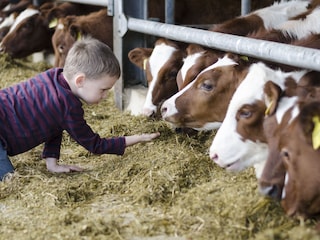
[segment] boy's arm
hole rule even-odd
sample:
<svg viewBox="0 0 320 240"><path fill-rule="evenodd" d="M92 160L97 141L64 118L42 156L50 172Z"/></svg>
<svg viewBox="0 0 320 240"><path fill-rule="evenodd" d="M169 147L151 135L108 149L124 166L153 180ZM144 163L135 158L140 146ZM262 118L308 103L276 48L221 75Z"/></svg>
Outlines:
<svg viewBox="0 0 320 240"><path fill-rule="evenodd" d="M46 142L45 143L44 148L42 153L42 157L45 158L54 158L59 159L60 155L60 151L62 138L62 131L60 134L51 139Z"/></svg>

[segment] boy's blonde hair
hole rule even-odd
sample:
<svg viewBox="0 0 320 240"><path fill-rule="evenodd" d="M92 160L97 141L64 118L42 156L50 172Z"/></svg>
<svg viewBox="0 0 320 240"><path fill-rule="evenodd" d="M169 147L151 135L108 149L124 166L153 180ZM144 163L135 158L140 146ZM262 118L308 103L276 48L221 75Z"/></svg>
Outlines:
<svg viewBox="0 0 320 240"><path fill-rule="evenodd" d="M94 38L90 37L86 37L74 43L74 44L69 51L66 59L63 72L67 79L72 79L76 74L81 73L85 74L87 78L92 79L96 79L104 75L108 75L111 77L115 77L119 78L121 73L119 62L112 51L107 45L100 41Z"/></svg>

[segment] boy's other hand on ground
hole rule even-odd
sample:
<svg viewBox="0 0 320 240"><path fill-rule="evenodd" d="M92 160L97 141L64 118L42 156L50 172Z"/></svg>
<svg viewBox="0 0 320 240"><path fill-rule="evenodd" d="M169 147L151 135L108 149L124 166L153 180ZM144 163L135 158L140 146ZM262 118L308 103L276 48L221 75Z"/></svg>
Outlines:
<svg viewBox="0 0 320 240"><path fill-rule="evenodd" d="M59 165L57 162L59 161L55 158L46 158L46 163L48 171L55 173L72 172L79 172L84 171L84 169L74 165Z"/></svg>

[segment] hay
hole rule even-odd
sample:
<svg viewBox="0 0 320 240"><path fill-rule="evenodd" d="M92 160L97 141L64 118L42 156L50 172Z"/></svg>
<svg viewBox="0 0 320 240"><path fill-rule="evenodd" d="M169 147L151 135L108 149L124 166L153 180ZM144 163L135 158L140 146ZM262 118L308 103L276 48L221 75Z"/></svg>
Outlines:
<svg viewBox="0 0 320 240"><path fill-rule="evenodd" d="M170 239L174 240L197 239L320 239L313 229L316 224L312 221L300 221L286 217L278 203L262 198L258 193L253 168L238 174L230 174L211 162L207 152L215 133L201 133L191 136L175 133L167 123L119 112L114 106L112 92L108 99L98 106L85 106L86 118L89 124L102 136L115 136L157 131L161 131L161 137L153 142L129 147L123 156L105 155L92 155L74 142L68 135L64 133L61 154L61 162L80 165L86 169L85 173L53 174L46 170L45 163L40 157L42 145L28 152L11 158L17 171L5 181L0 183L0 198L1 226L0 239L142 239L151 240ZM2 88L27 78L47 68L46 64L33 64L27 61L13 61L2 55L0 60L3 64L0 72Z"/></svg>

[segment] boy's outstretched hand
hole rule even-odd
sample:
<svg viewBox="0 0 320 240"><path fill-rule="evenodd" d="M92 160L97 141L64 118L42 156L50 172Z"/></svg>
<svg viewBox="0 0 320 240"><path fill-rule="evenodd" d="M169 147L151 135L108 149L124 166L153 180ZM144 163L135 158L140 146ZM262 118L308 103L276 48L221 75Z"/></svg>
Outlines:
<svg viewBox="0 0 320 240"><path fill-rule="evenodd" d="M144 134L128 136L125 137L126 141L126 146L130 146L136 144L136 143L152 141L154 139L160 136L160 133L159 132L148 134Z"/></svg>
<svg viewBox="0 0 320 240"><path fill-rule="evenodd" d="M84 169L77 166L71 165L59 165L57 162L59 161L55 158L46 158L46 164L48 171L56 173L71 172L80 172L84 170Z"/></svg>

